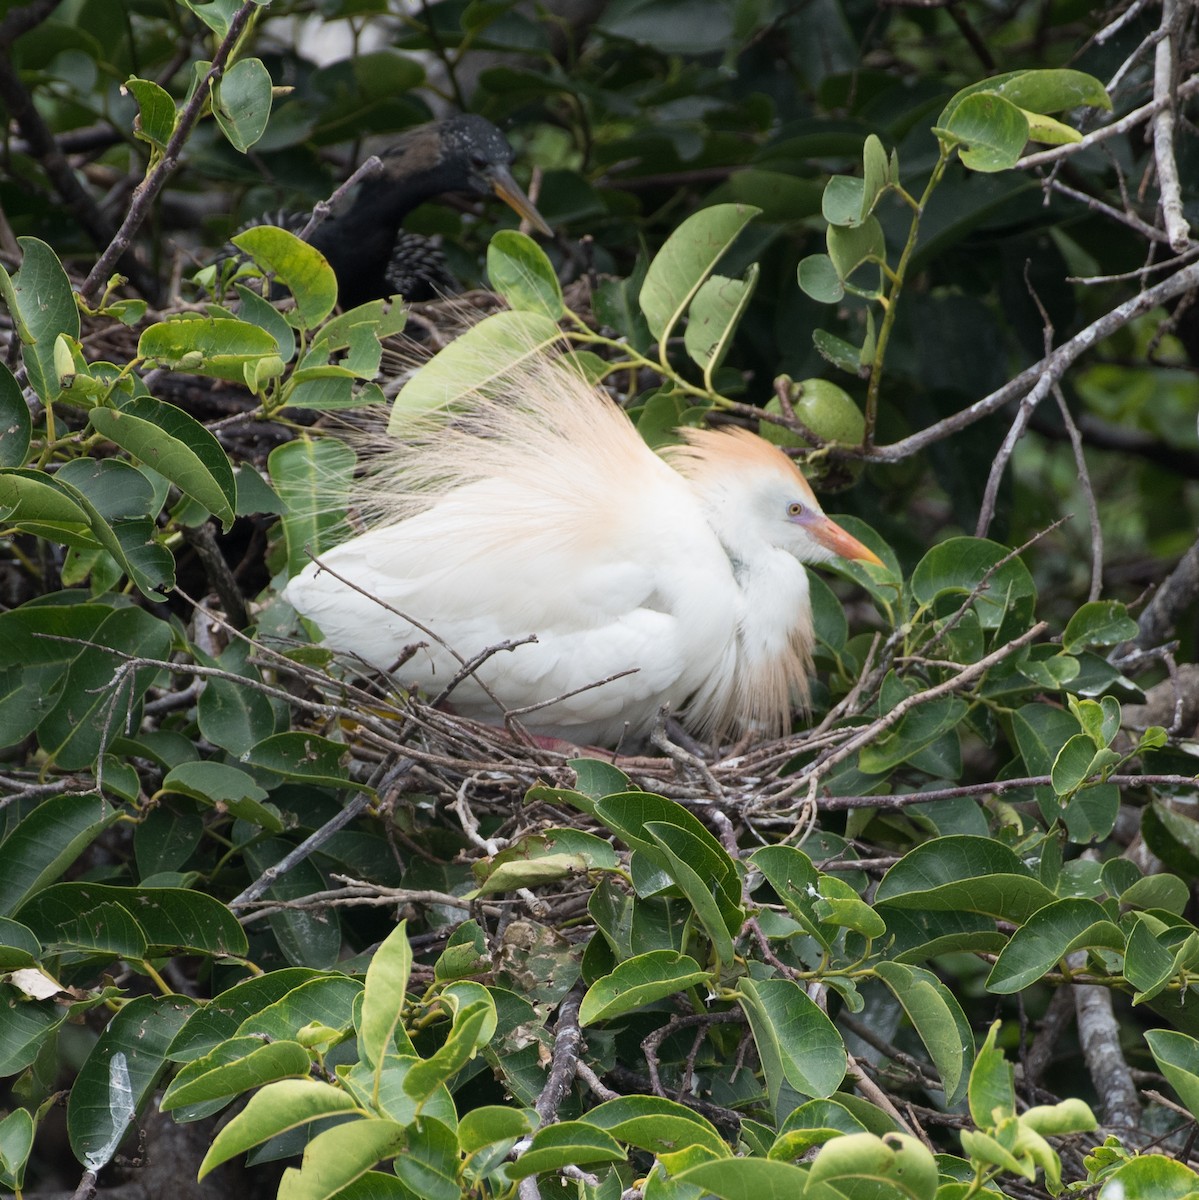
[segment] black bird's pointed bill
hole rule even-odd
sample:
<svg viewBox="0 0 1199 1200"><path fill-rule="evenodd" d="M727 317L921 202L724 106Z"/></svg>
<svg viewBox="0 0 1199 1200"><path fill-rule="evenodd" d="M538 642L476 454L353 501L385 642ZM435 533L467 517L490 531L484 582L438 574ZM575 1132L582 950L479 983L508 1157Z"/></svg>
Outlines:
<svg viewBox="0 0 1199 1200"><path fill-rule="evenodd" d="M553 231L515 180L506 166L494 164L488 167L486 172L487 178L496 196L509 205L522 219L527 221L539 232L546 236L553 236Z"/></svg>

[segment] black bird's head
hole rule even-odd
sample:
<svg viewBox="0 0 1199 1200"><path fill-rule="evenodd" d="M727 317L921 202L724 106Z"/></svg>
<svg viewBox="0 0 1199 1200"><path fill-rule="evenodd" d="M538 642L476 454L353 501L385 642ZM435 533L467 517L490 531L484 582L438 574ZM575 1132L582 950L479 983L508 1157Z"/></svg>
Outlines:
<svg viewBox="0 0 1199 1200"><path fill-rule="evenodd" d="M514 158L513 148L499 129L487 119L474 114L464 114L420 126L404 134L381 155L384 165L383 187L388 184L406 194L410 201L418 195L422 200L449 193L465 193L480 196L496 195L544 235L551 235L552 231L512 176L509 167Z"/></svg>

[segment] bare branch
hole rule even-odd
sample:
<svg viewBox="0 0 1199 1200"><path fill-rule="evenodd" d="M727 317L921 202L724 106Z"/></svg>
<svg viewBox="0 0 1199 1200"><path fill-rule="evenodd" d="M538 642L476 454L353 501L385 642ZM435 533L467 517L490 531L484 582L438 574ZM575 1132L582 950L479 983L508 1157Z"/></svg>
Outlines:
<svg viewBox="0 0 1199 1200"><path fill-rule="evenodd" d="M1152 120L1153 140L1163 220L1171 249L1181 254L1190 245L1190 230L1185 218L1173 141L1177 97L1173 85L1177 69L1176 37L1181 25L1181 11L1177 0L1162 0L1162 17L1159 29L1160 36L1155 51L1154 76L1154 102L1159 105Z"/></svg>

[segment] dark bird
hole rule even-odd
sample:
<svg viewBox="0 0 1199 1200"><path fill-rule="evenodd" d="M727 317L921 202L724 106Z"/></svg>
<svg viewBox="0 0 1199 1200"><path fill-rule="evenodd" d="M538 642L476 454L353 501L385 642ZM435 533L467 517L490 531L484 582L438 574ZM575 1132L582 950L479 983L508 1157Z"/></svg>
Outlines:
<svg viewBox="0 0 1199 1200"><path fill-rule="evenodd" d="M468 113L409 129L381 154L383 172L358 183L305 239L324 254L338 278L340 304L344 309L398 292L413 300L452 283L443 261L426 240L399 231L404 217L419 204L438 196L455 193L481 196L496 195L543 234L553 233L509 172L515 151L499 129L483 117ZM306 223L307 217L284 222L289 229Z"/></svg>

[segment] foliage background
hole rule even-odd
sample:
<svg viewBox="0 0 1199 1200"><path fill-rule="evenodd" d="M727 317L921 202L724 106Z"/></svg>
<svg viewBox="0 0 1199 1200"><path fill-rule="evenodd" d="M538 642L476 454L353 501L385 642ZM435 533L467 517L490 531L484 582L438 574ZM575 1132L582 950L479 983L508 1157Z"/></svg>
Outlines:
<svg viewBox="0 0 1199 1200"><path fill-rule="evenodd" d="M1095 1183L1122 1169L1128 1195L1189 1195L1199 1059L1187 993L1199 961L1193 887L1199 864L1193 785L1196 413L1193 206L1194 5L903 5L643 0L586 4L36 0L0 5L0 96L8 116L0 185L9 375L0 382L0 935L0 1063L10 1091L0 1141L4 1184L22 1191L186 1187L225 1106L260 1084L268 1101L229 1127L257 1149L244 1186L293 1195L497 1195L566 1183L584 1195L745 1195L771 1185L820 1198L896 1195L1042 1194L1060 1151L1067 1181ZM817 591L822 651L812 733L701 766L686 757L579 771L328 668L274 594L305 546L329 536L310 499L352 468L320 412L372 401L377 355L355 360L321 297L295 289L300 315L283 329L242 295L213 343L163 314L213 312L193 276L247 217L322 200L379 139L456 107L502 124L555 239L544 248L575 312L640 349L649 345L637 299L645 266L688 215L732 202L762 210L719 263L729 278L761 268L713 396L699 402L629 373L625 396L648 438L715 405L745 420L772 397L775 376L834 378L874 420L871 444L819 447L810 466L892 551L893 579L841 584ZM924 211L880 374L840 373L812 343L815 329L861 347L869 299L816 300L796 284L799 262L826 249L827 180L860 172L867 137L898 153L898 181L918 197L938 158L931 126L958 90L1007 71L1069 66L1107 84L1113 107L1057 114L1088 137L992 173L950 164ZM496 208L424 205L407 226L441 237L464 285L481 284ZM910 230L911 210L890 190L875 208L893 268ZM306 1118L339 1113L348 1095L359 1107L297 1174ZM119 1138L134 1115L147 1121L150 1167L132 1168ZM1089 1102L1103 1128L1084 1135L1078 1111L1026 1117L1060 1097ZM536 1121L561 1121L523 1156L525 1179L502 1164ZM401 1150L396 1166L313 1184L322 1161L373 1167ZM720 1174L731 1146L774 1175ZM190 1123L150 1122L161 1087L174 1076L166 1106ZM324 833L280 879L271 870L317 829ZM401 914L416 958L392 938L360 979ZM228 68L215 96L202 81L218 53ZM399 1032L383 1014L408 985ZM1096 132L1146 105L1115 137ZM1031 1135L1072 1133L1045 1152ZM117 265L130 286L105 293Z"/></svg>

